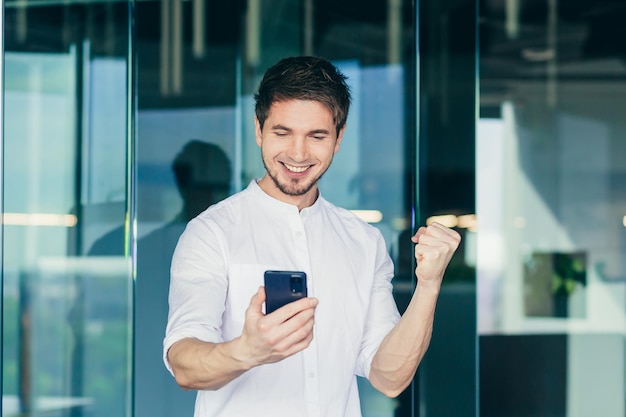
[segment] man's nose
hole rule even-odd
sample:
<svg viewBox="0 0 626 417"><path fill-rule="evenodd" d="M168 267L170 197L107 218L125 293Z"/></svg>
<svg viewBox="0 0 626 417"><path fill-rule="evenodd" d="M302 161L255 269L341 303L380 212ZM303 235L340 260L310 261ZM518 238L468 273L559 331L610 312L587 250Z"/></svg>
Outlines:
<svg viewBox="0 0 626 417"><path fill-rule="evenodd" d="M295 137L292 142L288 153L289 156L296 161L306 160L307 156L307 147L306 138L300 137Z"/></svg>

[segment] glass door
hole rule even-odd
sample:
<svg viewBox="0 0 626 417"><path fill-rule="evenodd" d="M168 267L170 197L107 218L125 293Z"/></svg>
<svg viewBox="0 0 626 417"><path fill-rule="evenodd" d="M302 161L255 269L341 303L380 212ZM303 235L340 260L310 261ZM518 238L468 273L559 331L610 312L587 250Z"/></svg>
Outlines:
<svg viewBox="0 0 626 417"><path fill-rule="evenodd" d="M128 165L131 146L130 121L130 10L128 2L42 2L17 0L3 2L4 24L2 29L4 68L3 105L2 228L2 415L101 416L129 416L131 397L133 267L130 234L132 216Z"/></svg>

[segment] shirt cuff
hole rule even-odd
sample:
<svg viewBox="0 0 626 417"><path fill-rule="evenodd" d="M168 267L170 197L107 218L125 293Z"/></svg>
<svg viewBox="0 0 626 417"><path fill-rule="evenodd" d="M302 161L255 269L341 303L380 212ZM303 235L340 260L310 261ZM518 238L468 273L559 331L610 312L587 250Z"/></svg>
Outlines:
<svg viewBox="0 0 626 417"><path fill-rule="evenodd" d="M219 343L223 342L221 335L218 332L205 329L197 329L187 328L189 329L184 329L168 334L163 341L163 361L167 370L173 375L173 371L167 356L169 350L173 344L183 339L190 338L194 338L206 342L215 343Z"/></svg>

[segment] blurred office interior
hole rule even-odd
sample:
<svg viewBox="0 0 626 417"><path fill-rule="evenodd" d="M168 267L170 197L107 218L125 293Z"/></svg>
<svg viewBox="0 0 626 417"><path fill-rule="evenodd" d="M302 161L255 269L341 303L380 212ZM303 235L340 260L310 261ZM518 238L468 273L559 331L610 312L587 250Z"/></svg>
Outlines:
<svg viewBox="0 0 626 417"><path fill-rule="evenodd" d="M432 344L411 386L396 399L385 398L359 379L363 417L624 417L626 413L626 27L626 2L615 0L576 1L550 0L1 0L0 36L2 40L0 121L2 237L2 416L103 417L191 417L195 393L181 390L163 366L161 344L166 320L169 261L177 239L189 219L208 206L240 190L264 172L254 139L253 94L264 71L281 57L313 54L332 60L348 77L354 99L342 147L320 185L325 198L352 211L382 231L396 266L394 293L401 311L415 288L413 249L409 236L420 225L436 220L458 230L464 239L446 274L437 310Z"/></svg>

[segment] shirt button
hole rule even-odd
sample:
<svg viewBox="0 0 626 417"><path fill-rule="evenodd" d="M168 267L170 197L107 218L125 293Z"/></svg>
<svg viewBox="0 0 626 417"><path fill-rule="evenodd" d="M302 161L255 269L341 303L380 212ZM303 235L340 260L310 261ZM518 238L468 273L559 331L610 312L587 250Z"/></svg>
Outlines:
<svg viewBox="0 0 626 417"><path fill-rule="evenodd" d="M314 372L311 372L308 374L309 378L315 378L315 376L316 376Z"/></svg>
<svg viewBox="0 0 626 417"><path fill-rule="evenodd" d="M295 234L297 238L301 238L303 235L304 234L300 231L296 232Z"/></svg>

